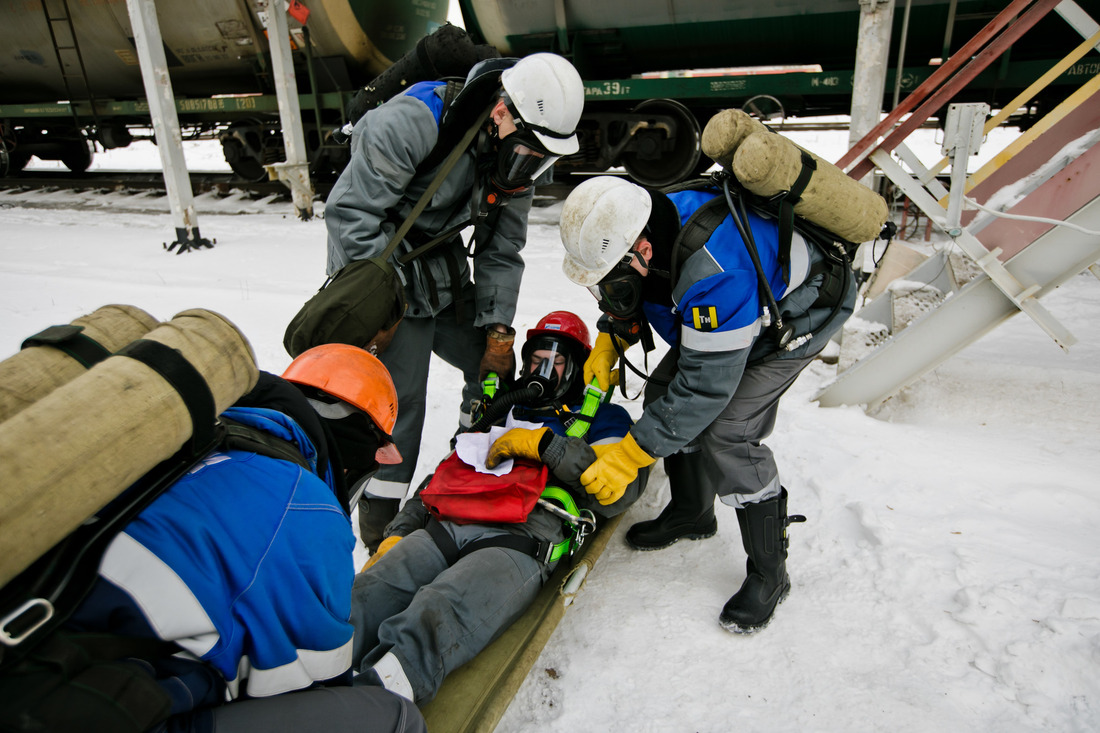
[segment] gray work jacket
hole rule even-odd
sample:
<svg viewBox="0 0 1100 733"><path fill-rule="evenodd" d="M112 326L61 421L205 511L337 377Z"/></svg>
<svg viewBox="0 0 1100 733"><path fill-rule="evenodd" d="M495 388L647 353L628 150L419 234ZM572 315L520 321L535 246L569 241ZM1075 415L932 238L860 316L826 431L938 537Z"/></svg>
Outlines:
<svg viewBox="0 0 1100 733"><path fill-rule="evenodd" d="M352 260L366 259L380 254L438 172L438 168L418 174L415 169L433 149L440 133L436 113L423 100L405 93L366 113L354 127L351 144L351 159L327 198L325 216L328 235L327 271L330 276ZM526 243L527 220L532 200L531 191L513 198L509 204L475 225L473 235L474 326L496 323L510 325L514 317L524 265L520 252ZM470 281L471 274L465 246L457 240L439 247L402 268L409 304L408 317L433 317L453 302L452 273L446 257L454 261L459 285ZM471 149L458 161L415 223L420 242L471 219L471 200L476 182L476 153ZM392 259L415 248L407 239L399 245ZM441 96L444 85L435 91Z"/></svg>

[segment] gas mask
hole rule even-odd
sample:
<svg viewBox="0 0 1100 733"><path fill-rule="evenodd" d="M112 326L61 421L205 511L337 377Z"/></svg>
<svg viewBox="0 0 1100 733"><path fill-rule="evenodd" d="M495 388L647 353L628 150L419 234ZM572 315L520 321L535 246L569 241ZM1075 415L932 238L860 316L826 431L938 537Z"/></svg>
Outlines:
<svg viewBox="0 0 1100 733"><path fill-rule="evenodd" d="M588 288L597 299L600 310L617 319L631 321L640 319L642 309L643 275L632 266L635 257L644 264L637 252L632 251L627 253L603 279Z"/></svg>
<svg viewBox="0 0 1100 733"><path fill-rule="evenodd" d="M537 139L532 133L521 128L499 141L497 153L496 168L492 177L493 185L504 192L513 194L526 190L532 183L555 163L559 156L550 153ZM517 120L517 126L522 121Z"/></svg>
<svg viewBox="0 0 1100 733"><path fill-rule="evenodd" d="M553 166L560 156L550 153L518 115L513 113L516 130L503 138L499 138L495 126L490 136L486 136L479 152L479 204L478 217L483 217L496 208L506 205L513 196L523 193L542 175Z"/></svg>
<svg viewBox="0 0 1100 733"><path fill-rule="evenodd" d="M578 363L574 356L574 350L553 336L543 335L529 339L524 345L521 351L523 362L523 375L516 386L523 388L538 385L543 391L539 404L551 404L555 402L567 403L576 398L572 393L578 371Z"/></svg>

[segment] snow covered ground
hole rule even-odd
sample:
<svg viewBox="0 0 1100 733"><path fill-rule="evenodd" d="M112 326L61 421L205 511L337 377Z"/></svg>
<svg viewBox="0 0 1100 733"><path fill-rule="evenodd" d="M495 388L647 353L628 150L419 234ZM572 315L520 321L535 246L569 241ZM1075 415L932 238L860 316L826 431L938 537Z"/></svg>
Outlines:
<svg viewBox="0 0 1100 733"><path fill-rule="evenodd" d="M789 568L795 588L766 631L751 637L736 637L717 627L718 610L744 578L744 558L733 510L719 504L719 535L656 552L636 554L615 536L586 587L561 624L497 729L505 733L748 731L1092 731L1100 729L1100 487L1100 284L1089 274L1077 276L1043 302L1080 340L1067 356L1024 315L1018 315L891 400L873 417L857 407L821 409L810 398L834 376L834 368L818 361L802 375L783 402L773 439L792 510L810 521L792 527ZM279 372L290 362L281 345L283 326L324 279L324 221L297 222L289 203L274 207L234 198L197 197L201 233L217 240L215 248L176 256L161 247L174 236L166 201L149 196L0 193L0 359L15 352L24 337L111 303L137 304L162 320L193 306L223 313L250 337L262 369ZM526 254L528 271L515 325L521 335L549 310L572 309L592 324L599 313L592 298L561 275L556 204L534 210ZM440 364L431 377L427 431L418 477L443 457L455 417L459 374ZM619 528L656 515L668 498L667 482L658 468L647 492ZM832 161L843 151L844 133L804 133L796 141ZM218 169L217 153L198 145L187 152L193 169ZM118 151L97 160L98 167L148 167L123 160L142 153Z"/></svg>

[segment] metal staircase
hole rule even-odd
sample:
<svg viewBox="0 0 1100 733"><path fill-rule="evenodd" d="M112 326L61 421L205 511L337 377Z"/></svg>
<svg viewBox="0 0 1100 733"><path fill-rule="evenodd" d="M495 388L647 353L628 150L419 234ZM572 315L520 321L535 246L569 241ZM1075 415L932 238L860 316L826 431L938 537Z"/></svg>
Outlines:
<svg viewBox="0 0 1100 733"><path fill-rule="evenodd" d="M962 255L938 254L899 279L901 287L890 287L856 313L843 340L839 376L814 397L824 406L862 404L872 409L1017 312L1024 311L1065 351L1076 339L1038 301L1064 281L1090 267L1100 276L1100 161L1100 77L1094 77L980 170L967 176L967 160L978 151L983 136L1100 43L1097 24L1074 3L1055 0L1015 0L837 163L858 180L877 166L956 246ZM1054 8L1087 39L995 116L982 104L950 104L951 99L1047 13ZM944 134L944 160L928 168L903 144L907 136L943 105L950 105ZM875 347L853 359L846 345L853 341ZM951 162L950 188L945 188L935 176ZM970 270L963 278L957 272L959 267ZM1057 227L1050 220L1067 222Z"/></svg>

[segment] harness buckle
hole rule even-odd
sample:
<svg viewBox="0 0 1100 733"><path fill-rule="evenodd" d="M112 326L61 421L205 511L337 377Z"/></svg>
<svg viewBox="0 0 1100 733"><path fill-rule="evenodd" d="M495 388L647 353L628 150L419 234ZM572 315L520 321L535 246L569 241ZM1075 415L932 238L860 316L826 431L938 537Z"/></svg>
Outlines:
<svg viewBox="0 0 1100 733"><path fill-rule="evenodd" d="M54 608L50 601L43 598L36 598L27 601L0 620L0 643L13 647L19 644L51 619L54 614ZM9 628L13 623L22 619L36 609L40 615L37 619L24 619L26 626L21 631L9 632Z"/></svg>

